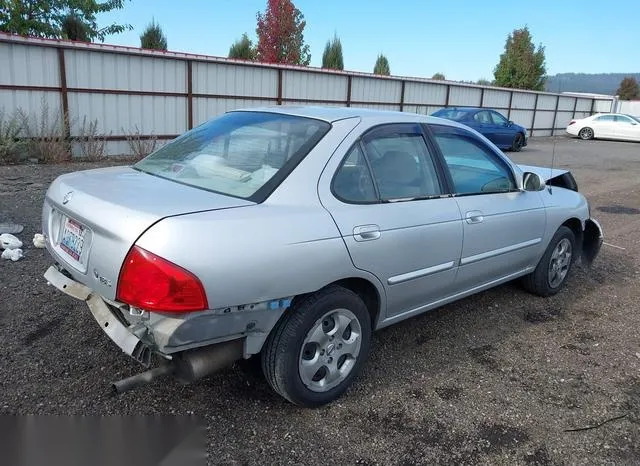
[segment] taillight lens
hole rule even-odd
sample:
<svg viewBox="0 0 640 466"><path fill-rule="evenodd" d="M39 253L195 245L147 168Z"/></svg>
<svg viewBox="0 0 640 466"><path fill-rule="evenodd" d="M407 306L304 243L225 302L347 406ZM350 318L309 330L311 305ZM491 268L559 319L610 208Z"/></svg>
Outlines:
<svg viewBox="0 0 640 466"><path fill-rule="evenodd" d="M574 120L572 120L570 121L568 126L572 125L573 124L577 122Z"/></svg>
<svg viewBox="0 0 640 466"><path fill-rule="evenodd" d="M176 312L187 312L204 310L208 308L207 298L203 287L199 279L186 270L138 246L134 246L127 255L119 277L117 291L117 300L149 311Z"/></svg>

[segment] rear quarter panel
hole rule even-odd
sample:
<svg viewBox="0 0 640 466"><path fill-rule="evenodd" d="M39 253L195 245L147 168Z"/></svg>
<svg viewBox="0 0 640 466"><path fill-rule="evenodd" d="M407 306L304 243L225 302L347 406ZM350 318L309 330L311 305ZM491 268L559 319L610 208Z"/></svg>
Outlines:
<svg viewBox="0 0 640 466"><path fill-rule="evenodd" d="M359 119L352 118L334 122L332 129L263 204L237 209L229 209L167 218L157 223L139 238L138 245L191 271L203 281L211 309L277 299L315 291L335 281L346 278L359 277L372 282L380 294L381 306L386 305L382 286L375 277L354 267L342 238L332 218L319 201L317 187L320 174L340 142L359 125Z"/></svg>

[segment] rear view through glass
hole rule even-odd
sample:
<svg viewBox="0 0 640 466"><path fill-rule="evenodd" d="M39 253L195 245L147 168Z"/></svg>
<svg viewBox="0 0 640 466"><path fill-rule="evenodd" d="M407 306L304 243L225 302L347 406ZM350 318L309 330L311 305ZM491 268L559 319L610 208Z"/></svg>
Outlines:
<svg viewBox="0 0 640 466"><path fill-rule="evenodd" d="M232 196L261 202L295 167L330 129L329 123L313 119L265 112L231 112L199 126L181 136L134 165L135 169L192 186Z"/></svg>

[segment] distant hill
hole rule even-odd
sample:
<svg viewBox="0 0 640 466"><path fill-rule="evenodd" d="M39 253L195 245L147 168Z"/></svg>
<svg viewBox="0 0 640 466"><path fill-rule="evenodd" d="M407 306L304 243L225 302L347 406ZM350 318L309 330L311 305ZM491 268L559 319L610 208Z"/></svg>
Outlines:
<svg viewBox="0 0 640 466"><path fill-rule="evenodd" d="M583 92L603 94L614 95L619 86L621 81L628 76L632 76L640 83L640 73L610 73L604 74L566 73L561 73L556 75L548 77L546 82L545 89L551 92Z"/></svg>

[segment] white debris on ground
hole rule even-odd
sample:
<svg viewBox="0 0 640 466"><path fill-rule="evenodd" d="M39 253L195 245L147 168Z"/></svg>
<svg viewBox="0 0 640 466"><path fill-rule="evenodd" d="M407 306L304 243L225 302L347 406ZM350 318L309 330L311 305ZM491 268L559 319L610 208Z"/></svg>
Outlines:
<svg viewBox="0 0 640 466"><path fill-rule="evenodd" d="M15 262L24 257L23 250L21 249L23 245L22 241L12 234L4 233L0 235L0 249L4 250L0 256L0 258L10 260ZM36 233L34 236L32 241L35 248L45 248L45 236L40 233Z"/></svg>
<svg viewBox="0 0 640 466"><path fill-rule="evenodd" d="M23 253L22 249L16 248L18 249L5 249L0 256L3 259L5 259L13 261L17 261L23 257Z"/></svg>
<svg viewBox="0 0 640 466"><path fill-rule="evenodd" d="M43 234L37 233L34 236L33 241L33 245L37 248L44 248L45 246L45 238Z"/></svg>
<svg viewBox="0 0 640 466"><path fill-rule="evenodd" d="M5 234L0 234L0 248L6 250L10 250L17 249L21 248L23 244L18 238L13 235L8 233L3 233Z"/></svg>

